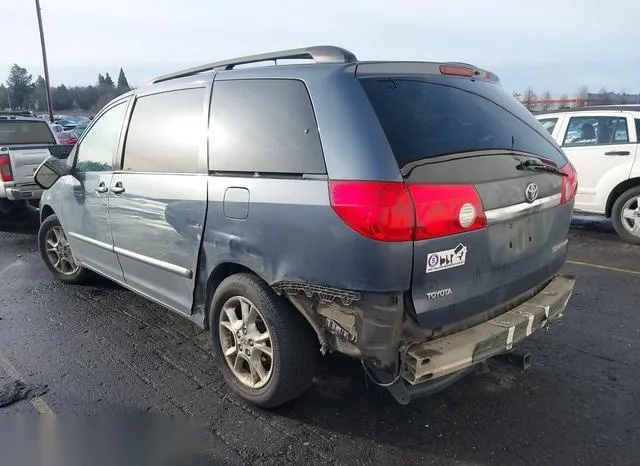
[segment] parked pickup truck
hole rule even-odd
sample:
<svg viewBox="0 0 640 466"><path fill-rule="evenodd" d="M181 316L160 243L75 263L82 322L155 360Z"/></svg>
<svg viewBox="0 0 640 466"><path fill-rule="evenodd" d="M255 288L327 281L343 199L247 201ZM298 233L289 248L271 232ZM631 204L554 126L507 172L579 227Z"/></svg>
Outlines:
<svg viewBox="0 0 640 466"><path fill-rule="evenodd" d="M41 163L50 156L66 159L74 145L59 144L49 124L41 119L30 117L14 115L1 115L0 123L0 212L8 211L17 206L27 202L37 205L42 193L41 189L34 181L34 173Z"/></svg>

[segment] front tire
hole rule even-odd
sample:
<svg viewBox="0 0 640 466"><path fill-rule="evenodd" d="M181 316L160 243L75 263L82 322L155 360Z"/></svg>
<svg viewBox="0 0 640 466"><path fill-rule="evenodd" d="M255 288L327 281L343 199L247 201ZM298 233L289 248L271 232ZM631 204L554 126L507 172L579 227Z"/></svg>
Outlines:
<svg viewBox="0 0 640 466"><path fill-rule="evenodd" d="M274 408L302 395L311 385L315 369L315 337L308 325L286 299L277 295L266 283L250 273L240 273L227 278L218 287L213 297L210 308L210 327L214 353L227 384L240 396L251 403L264 408Z"/></svg>
<svg viewBox="0 0 640 466"><path fill-rule="evenodd" d="M640 244L640 185L629 189L619 196L613 205L612 212L612 222L615 229L619 236L625 241L632 244Z"/></svg>
<svg viewBox="0 0 640 466"><path fill-rule="evenodd" d="M90 271L78 265L69 245L66 234L63 229L56 215L55 214L46 218L41 225L38 234L38 243L41 256L47 267L56 278L64 283L77 284L85 283L90 277Z"/></svg>

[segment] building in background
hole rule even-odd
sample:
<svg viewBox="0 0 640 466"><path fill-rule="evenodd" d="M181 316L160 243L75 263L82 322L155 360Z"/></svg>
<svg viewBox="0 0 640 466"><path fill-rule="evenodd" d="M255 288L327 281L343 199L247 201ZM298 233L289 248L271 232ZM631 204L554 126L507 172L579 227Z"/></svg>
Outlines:
<svg viewBox="0 0 640 466"><path fill-rule="evenodd" d="M553 95L547 92L541 95L535 94L531 89L527 89L524 93L514 93L514 97L518 100L531 111L557 110L558 109L600 105L617 105L640 104L640 94L635 94L619 93L603 91L596 93L590 93L584 86L575 94L571 95L565 94L557 95Z"/></svg>

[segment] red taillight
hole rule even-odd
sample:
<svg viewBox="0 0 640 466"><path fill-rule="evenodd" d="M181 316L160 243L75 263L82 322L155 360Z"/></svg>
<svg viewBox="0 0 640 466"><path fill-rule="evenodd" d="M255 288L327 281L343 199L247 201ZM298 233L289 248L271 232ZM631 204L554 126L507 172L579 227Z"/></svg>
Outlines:
<svg viewBox="0 0 640 466"><path fill-rule="evenodd" d="M438 68L441 74L449 75L466 76L470 77L476 74L474 69L469 67L462 66L448 65L442 65Z"/></svg>
<svg viewBox="0 0 640 466"><path fill-rule="evenodd" d="M577 172L573 166L569 161L566 165L559 170L567 176L562 176L562 181L561 204L567 203L571 201L575 198L577 192L578 182Z"/></svg>
<svg viewBox="0 0 640 466"><path fill-rule="evenodd" d="M413 205L405 183L399 182L341 181L330 181L330 198L332 207L338 216L350 227L358 233L368 238L383 241L410 241L412 238L414 222L414 214Z"/></svg>
<svg viewBox="0 0 640 466"><path fill-rule="evenodd" d="M486 219L482 203L476 189L471 185L408 185L414 203L416 214L415 239L419 240L450 235L479 229L486 226Z"/></svg>
<svg viewBox="0 0 640 466"><path fill-rule="evenodd" d="M356 232L368 238L383 241L401 241L420 240L455 234L482 228L486 225L486 219L481 201L475 188L470 185L407 185L401 182L341 181L330 181L330 197L332 208L343 221Z"/></svg>
<svg viewBox="0 0 640 466"><path fill-rule="evenodd" d="M0 154L0 174L2 181L7 182L13 181L13 177L9 154Z"/></svg>

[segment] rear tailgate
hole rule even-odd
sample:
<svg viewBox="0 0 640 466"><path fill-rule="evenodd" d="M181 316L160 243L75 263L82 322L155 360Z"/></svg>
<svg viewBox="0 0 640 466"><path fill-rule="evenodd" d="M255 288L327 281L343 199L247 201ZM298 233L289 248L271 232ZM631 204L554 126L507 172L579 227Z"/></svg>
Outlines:
<svg viewBox="0 0 640 466"><path fill-rule="evenodd" d="M34 173L40 164L50 155L49 146L57 143L52 131L46 121L35 119L0 119L0 146L4 151L8 150L10 158L13 177L15 185L34 184Z"/></svg>
<svg viewBox="0 0 640 466"><path fill-rule="evenodd" d="M31 184L35 184L34 177L34 173L43 161L50 156L49 145L43 146L21 146L9 147L9 151L15 185Z"/></svg>
<svg viewBox="0 0 640 466"><path fill-rule="evenodd" d="M496 84L472 78L414 74L410 75L361 77L361 82L378 116L415 204L416 225L411 299L418 322L424 327L445 333L470 326L504 312L545 284L563 265L566 254L566 242L573 204L571 196L563 196L562 192L574 179L572 168L557 145L532 115ZM560 168L572 176L551 172Z"/></svg>

